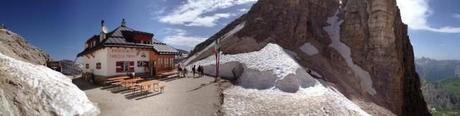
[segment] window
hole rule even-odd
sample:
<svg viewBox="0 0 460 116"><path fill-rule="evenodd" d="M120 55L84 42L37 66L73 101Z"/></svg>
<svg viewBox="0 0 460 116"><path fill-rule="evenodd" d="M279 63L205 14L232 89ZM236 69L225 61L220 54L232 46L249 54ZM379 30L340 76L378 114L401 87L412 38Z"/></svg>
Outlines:
<svg viewBox="0 0 460 116"><path fill-rule="evenodd" d="M148 65L148 61L137 61L137 67L147 67Z"/></svg>
<svg viewBox="0 0 460 116"><path fill-rule="evenodd" d="M137 61L137 67L142 67L143 65L142 66L143 62L141 61Z"/></svg>
<svg viewBox="0 0 460 116"><path fill-rule="evenodd" d="M119 61L117 62L116 63L116 71L117 73L126 72L134 72L134 61Z"/></svg>
<svg viewBox="0 0 460 116"><path fill-rule="evenodd" d="M164 67L163 66L164 62L163 64L163 59L161 58L159 58L159 63L160 67Z"/></svg>
<svg viewBox="0 0 460 116"><path fill-rule="evenodd" d="M132 62L129 62L128 71L129 72L135 72L134 69L134 61L130 61Z"/></svg>
<svg viewBox="0 0 460 116"><path fill-rule="evenodd" d="M86 69L89 69L89 64L87 64L85 65Z"/></svg>
<svg viewBox="0 0 460 116"><path fill-rule="evenodd" d="M170 64L171 68L174 68L174 58L170 58Z"/></svg>
<svg viewBox="0 0 460 116"><path fill-rule="evenodd" d="M96 69L101 69L101 63L97 62L99 63L96 63Z"/></svg>
<svg viewBox="0 0 460 116"><path fill-rule="evenodd" d="M166 58L163 58L163 67L167 67L168 66L168 62Z"/></svg>
<svg viewBox="0 0 460 116"><path fill-rule="evenodd" d="M163 58L163 63L164 61L163 67L167 67L168 65L168 60L165 58Z"/></svg>

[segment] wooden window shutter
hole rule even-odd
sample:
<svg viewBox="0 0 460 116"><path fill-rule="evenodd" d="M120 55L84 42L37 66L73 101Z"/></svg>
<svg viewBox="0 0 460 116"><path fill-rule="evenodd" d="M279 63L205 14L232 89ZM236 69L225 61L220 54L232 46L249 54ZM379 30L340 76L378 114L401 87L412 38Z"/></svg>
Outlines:
<svg viewBox="0 0 460 116"><path fill-rule="evenodd" d="M116 62L116 71L117 73L122 72L123 72L123 62Z"/></svg>
<svg viewBox="0 0 460 116"><path fill-rule="evenodd" d="M134 72L134 64L135 62L134 61L130 61L129 64L128 68L128 72Z"/></svg>

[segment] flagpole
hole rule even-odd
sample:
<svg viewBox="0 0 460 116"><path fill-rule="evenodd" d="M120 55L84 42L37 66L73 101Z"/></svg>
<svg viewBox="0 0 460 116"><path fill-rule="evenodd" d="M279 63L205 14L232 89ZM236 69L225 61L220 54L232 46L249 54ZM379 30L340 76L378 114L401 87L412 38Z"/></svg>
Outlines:
<svg viewBox="0 0 460 116"><path fill-rule="evenodd" d="M220 63L219 65L220 61L219 63L220 57L220 44L219 46L220 42L220 39L217 39L216 42L215 50L216 62L216 77L215 82L221 81L220 80L219 71L219 67Z"/></svg>

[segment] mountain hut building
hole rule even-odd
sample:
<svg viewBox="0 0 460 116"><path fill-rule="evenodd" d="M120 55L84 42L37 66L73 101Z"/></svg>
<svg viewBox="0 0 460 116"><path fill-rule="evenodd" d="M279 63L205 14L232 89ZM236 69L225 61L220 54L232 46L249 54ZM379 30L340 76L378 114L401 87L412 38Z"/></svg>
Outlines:
<svg viewBox="0 0 460 116"><path fill-rule="evenodd" d="M95 35L89 38L85 43L85 49L76 56L81 58L83 63L83 73L91 73L98 77L108 77L112 76L125 75L133 73L150 76L151 77L157 74L170 71L175 68L175 57L179 52L174 48L158 41L154 38L154 34L146 32L139 31L131 28L126 25L126 21L123 19L120 26L109 32L103 21L101 21L101 31L99 35Z"/></svg>

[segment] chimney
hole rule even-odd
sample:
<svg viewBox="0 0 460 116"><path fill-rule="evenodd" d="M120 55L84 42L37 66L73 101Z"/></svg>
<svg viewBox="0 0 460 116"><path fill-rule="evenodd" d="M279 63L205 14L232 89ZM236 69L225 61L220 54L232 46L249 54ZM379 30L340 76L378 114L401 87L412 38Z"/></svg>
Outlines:
<svg viewBox="0 0 460 116"><path fill-rule="evenodd" d="M121 24L122 27L126 27L126 22L124 18L123 17Z"/></svg>
<svg viewBox="0 0 460 116"><path fill-rule="evenodd" d="M106 38L107 29L104 24L104 20L101 20L101 31L99 36L99 40L102 41Z"/></svg>

